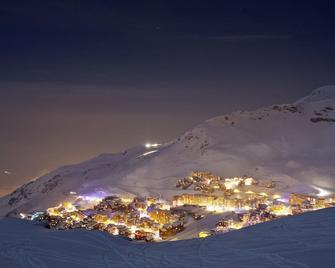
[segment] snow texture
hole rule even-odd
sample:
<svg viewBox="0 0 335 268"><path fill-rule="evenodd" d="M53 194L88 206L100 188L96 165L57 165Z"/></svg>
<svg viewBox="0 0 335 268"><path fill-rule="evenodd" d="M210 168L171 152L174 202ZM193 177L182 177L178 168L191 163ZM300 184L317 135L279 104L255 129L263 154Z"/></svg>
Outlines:
<svg viewBox="0 0 335 268"><path fill-rule="evenodd" d="M173 141L157 146L154 153L149 153L153 149L139 146L117 154L104 154L79 164L62 167L22 186L12 193L0 199L0 216L15 216L22 212L41 210L57 205L62 201L70 201L73 197L68 193L75 192L81 195L107 195L116 194L170 198L183 191L175 187L176 181L196 170L209 171L221 176L253 176L259 179L276 181L282 191L317 193L316 187L335 193L335 148L334 144L335 130L335 86L327 86L314 91L309 95L292 104L276 105L252 111L240 111L210 119L200 124Z"/></svg>
<svg viewBox="0 0 335 268"><path fill-rule="evenodd" d="M306 267L334 267L335 259L335 208L331 208L281 219L260 224L236 231L203 239L196 239L157 243L141 243L127 240L96 231L76 230L59 231L46 229L38 223L18 219L6 218L0 220L0 266L4 268L9 267L25 267L29 268L48 267L153 267L271 267Z"/></svg>

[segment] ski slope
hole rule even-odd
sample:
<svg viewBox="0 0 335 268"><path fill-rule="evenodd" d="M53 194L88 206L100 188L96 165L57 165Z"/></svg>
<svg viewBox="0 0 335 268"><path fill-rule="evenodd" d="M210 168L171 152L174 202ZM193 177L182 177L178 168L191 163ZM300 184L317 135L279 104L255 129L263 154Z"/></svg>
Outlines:
<svg viewBox="0 0 335 268"><path fill-rule="evenodd" d="M38 223L10 218L0 219L0 261L1 267L25 267L29 268L48 267L172 267L282 267L326 267L334 267L335 259L335 208L331 208L268 222L225 234L201 239L184 240L173 242L151 243L141 243L129 241L97 231L74 230L60 231L46 229Z"/></svg>

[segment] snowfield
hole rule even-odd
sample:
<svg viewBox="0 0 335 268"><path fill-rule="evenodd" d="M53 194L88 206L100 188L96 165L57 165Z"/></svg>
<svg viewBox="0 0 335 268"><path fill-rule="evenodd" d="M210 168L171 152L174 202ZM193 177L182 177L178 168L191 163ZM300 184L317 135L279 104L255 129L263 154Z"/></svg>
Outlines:
<svg viewBox="0 0 335 268"><path fill-rule="evenodd" d="M316 90L292 104L276 105L252 111L240 111L207 120L170 142L152 146L139 146L117 154L103 154L85 162L60 168L20 187L9 195L0 198L0 216L17 216L22 212L45 210L64 201L71 201L78 195L92 198L113 195L148 197L160 197L169 200L172 196L187 192L175 186L177 181L195 171L209 171L222 177L241 177L245 175L264 181L275 181L277 190L283 193L312 193L322 196L335 193L335 86L327 86ZM10 218L0 219L0 267L270 267L335 267L335 207L323 210L280 219L204 239L188 239L202 230L214 225L222 215L215 214L191 224L179 236L180 241L168 241L160 243L143 243L133 242L101 232L80 230L57 231L44 228L40 223Z"/></svg>
<svg viewBox="0 0 335 268"><path fill-rule="evenodd" d="M260 224L226 234L208 237L204 239L196 239L157 243L144 243L134 242L100 232L94 231L76 230L58 231L46 229L38 223L34 222L10 218L0 219L0 266L4 268L9 267L115 267L243 267L326 267L334 267L335 259L335 207Z"/></svg>
<svg viewBox="0 0 335 268"><path fill-rule="evenodd" d="M12 193L0 199L0 216L12 215L35 210L44 210L72 198L69 192L75 192L81 195L112 195L116 194L170 198L174 195L182 193L175 186L177 180L188 175L193 171L208 171L224 177L230 177L248 175L259 179L277 181L283 191L318 193L320 189L335 193L335 148L334 144L335 130L335 86L327 86L314 91L294 104L277 105L252 111L240 111L210 119L200 124L173 141L150 148L139 146L117 154L104 154L79 164L62 167L22 186Z"/></svg>

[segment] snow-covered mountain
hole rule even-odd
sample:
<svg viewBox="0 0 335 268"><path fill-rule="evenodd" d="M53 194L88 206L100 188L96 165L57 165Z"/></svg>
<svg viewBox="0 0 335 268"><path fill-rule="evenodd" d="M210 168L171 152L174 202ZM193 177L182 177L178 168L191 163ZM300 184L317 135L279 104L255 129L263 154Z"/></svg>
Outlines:
<svg viewBox="0 0 335 268"><path fill-rule="evenodd" d="M260 179L277 181L282 190L300 192L326 190L335 193L335 148L334 144L335 132L335 86L327 86L315 90L309 95L292 104L276 105L252 111L240 111L210 119L200 124L173 141L153 148L139 146L117 154L104 154L79 164L62 167L22 186L12 193L0 199L0 215L14 215L22 211L39 210L54 206L62 201L73 198L70 193L98 195L104 192L108 194L125 194L141 196L161 196L168 198L178 193L175 184L177 180L196 170L209 171L222 176L236 176L249 175Z"/></svg>
<svg viewBox="0 0 335 268"><path fill-rule="evenodd" d="M284 218L260 224L222 235L213 236L202 239L196 239L157 243L136 243L98 231L76 230L59 231L42 228L39 223L25 220L7 218L0 221L0 267L24 267L28 268L45 267L181 267L264 267L327 268L334 267L335 259L335 207L297 216Z"/></svg>

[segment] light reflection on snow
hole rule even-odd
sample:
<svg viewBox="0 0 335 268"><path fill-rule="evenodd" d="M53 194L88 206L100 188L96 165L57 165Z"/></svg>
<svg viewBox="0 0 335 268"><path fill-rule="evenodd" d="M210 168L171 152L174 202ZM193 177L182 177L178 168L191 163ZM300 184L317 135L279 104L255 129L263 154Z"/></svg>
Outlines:
<svg viewBox="0 0 335 268"><path fill-rule="evenodd" d="M154 153L158 151L159 150L153 150L142 154L137 157L137 158L149 155Z"/></svg>
<svg viewBox="0 0 335 268"><path fill-rule="evenodd" d="M322 188L314 186L312 186L314 189L318 191L318 193L316 195L320 197L325 197L330 195L331 193L331 192Z"/></svg>

